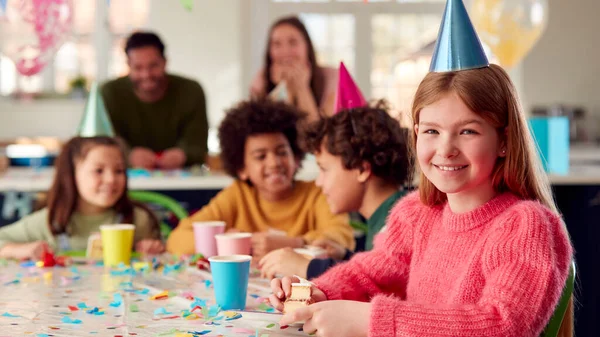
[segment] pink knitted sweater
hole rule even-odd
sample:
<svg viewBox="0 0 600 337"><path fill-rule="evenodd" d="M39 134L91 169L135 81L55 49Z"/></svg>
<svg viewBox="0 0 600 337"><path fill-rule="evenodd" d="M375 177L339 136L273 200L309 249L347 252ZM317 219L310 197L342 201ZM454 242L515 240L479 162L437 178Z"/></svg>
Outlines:
<svg viewBox="0 0 600 337"><path fill-rule="evenodd" d="M400 200L388 217L387 230L376 239L374 250L356 255L348 262L335 267L313 282L332 300L342 299L372 302L369 336L538 336L551 317L565 284L572 255L572 249L561 218L537 202L520 200L514 195L507 193L498 196L473 211L460 214L453 213L447 204L434 207L425 206L420 201L417 191Z"/></svg>

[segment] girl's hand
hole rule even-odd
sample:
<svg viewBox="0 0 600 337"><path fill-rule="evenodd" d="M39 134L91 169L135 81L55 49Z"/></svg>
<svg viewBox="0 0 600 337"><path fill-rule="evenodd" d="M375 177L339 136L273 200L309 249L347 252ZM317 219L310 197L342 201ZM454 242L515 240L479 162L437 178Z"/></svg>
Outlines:
<svg viewBox="0 0 600 337"><path fill-rule="evenodd" d="M157 255L163 253L165 250L165 246L161 240L151 239L143 239L136 244L136 251L142 254L147 255Z"/></svg>
<svg viewBox="0 0 600 337"><path fill-rule="evenodd" d="M40 260L42 257L44 252L52 252L48 245L47 241L34 241L36 242L22 243L10 243L4 246L0 251L0 256L7 258L12 258L20 260L29 259L36 260Z"/></svg>
<svg viewBox="0 0 600 337"><path fill-rule="evenodd" d="M303 89L310 89L311 70L308 64L291 63L285 66L281 77L285 80L289 87L290 91L296 93Z"/></svg>
<svg viewBox="0 0 600 337"><path fill-rule="evenodd" d="M283 316L280 321L280 325L288 325L300 321L305 321L303 328L304 332L308 334L314 333L320 337L338 336L359 337L366 337L368 334L369 322L371 314L371 303L352 301L338 300L336 301L327 301L313 304L296 310Z"/></svg>
<svg viewBox="0 0 600 337"><path fill-rule="evenodd" d="M276 309L280 311L284 310L283 302L285 302L286 298L290 296L291 292L292 283L298 283L301 281L296 277L285 277L281 279L276 278L271 281L271 289L273 293L269 298L271 305ZM312 289L312 296L311 296L313 303L327 301L327 297L321 290L317 288L313 284Z"/></svg>
<svg viewBox="0 0 600 337"><path fill-rule="evenodd" d="M283 73L284 73L286 66L282 64L278 63L274 63L271 65L270 72L270 79L275 85L279 84L279 83L284 77Z"/></svg>
<svg viewBox="0 0 600 337"><path fill-rule="evenodd" d="M263 257L259 262L259 267L261 271L261 276L269 279L274 278L276 274L287 276L297 275L301 277L306 277L308 266L311 260L297 253L290 247L285 248L272 251Z"/></svg>

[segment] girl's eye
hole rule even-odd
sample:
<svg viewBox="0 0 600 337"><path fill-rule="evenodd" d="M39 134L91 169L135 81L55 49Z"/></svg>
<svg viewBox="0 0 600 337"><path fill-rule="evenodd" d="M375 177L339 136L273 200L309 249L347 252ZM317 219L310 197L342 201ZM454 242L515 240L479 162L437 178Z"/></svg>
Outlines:
<svg viewBox="0 0 600 337"><path fill-rule="evenodd" d="M438 134L437 130L432 129L428 129L423 132L425 134Z"/></svg>
<svg viewBox="0 0 600 337"><path fill-rule="evenodd" d="M461 133L461 134L468 135L477 134L477 132L473 130L469 129L465 129L467 130L463 130Z"/></svg>

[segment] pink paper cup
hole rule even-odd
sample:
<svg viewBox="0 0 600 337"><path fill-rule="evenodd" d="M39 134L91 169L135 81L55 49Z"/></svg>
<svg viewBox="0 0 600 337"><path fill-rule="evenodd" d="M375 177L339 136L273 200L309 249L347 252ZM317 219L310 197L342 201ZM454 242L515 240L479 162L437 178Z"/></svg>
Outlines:
<svg viewBox="0 0 600 337"><path fill-rule="evenodd" d="M216 246L215 235L224 233L225 229L225 222L219 221L209 221L207 222L194 222L193 225L194 236L195 246L195 252L200 253L206 258L218 255L217 244Z"/></svg>
<svg viewBox="0 0 600 337"><path fill-rule="evenodd" d="M252 233L227 233L223 234L214 235L217 243L217 251L219 256L234 255L250 255L251 251L251 243Z"/></svg>

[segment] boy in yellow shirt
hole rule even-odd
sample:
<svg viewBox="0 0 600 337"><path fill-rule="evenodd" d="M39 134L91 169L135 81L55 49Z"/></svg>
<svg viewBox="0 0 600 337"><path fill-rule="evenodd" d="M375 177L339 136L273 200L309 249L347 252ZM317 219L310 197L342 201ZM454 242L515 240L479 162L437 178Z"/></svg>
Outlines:
<svg viewBox="0 0 600 337"><path fill-rule="evenodd" d="M330 239L352 250L354 246L354 239L347 215L332 215L324 195L314 182L295 181L294 177L305 154L298 144L297 127L303 115L295 108L284 103L262 100L243 102L227 112L219 128L219 137L221 148L221 157L225 171L236 179L234 183L223 190L198 212L180 222L168 239L167 250L175 254L194 254L193 221L224 221L228 230L254 233L252 240L253 255L258 259L270 251L286 247L299 248L318 239ZM286 236L277 234L273 231L285 232Z"/></svg>

